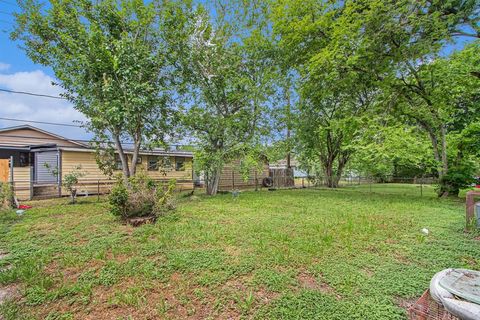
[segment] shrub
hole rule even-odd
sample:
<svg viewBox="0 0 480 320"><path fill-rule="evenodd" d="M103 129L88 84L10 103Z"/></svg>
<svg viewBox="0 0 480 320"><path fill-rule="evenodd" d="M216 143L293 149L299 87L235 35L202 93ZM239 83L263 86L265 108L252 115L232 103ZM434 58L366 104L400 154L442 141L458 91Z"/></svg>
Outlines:
<svg viewBox="0 0 480 320"><path fill-rule="evenodd" d="M77 192L77 188L76 187L79 181L79 178L84 177L85 173L81 171L81 165L77 165L71 172L66 174L63 178L62 184L67 190L70 194L71 199L71 203L74 204L76 199Z"/></svg>
<svg viewBox="0 0 480 320"><path fill-rule="evenodd" d="M167 186L158 184L142 172L128 179L128 187L122 177L118 177L116 182L109 196L109 202L111 206L111 213L124 219L128 218L137 217L158 216L175 209L173 193L176 186L175 180L171 180Z"/></svg>
<svg viewBox="0 0 480 320"><path fill-rule="evenodd" d="M62 182L62 186L70 193L71 204L75 204L76 200L77 190L77 185L79 182L79 178L85 176L85 173L80 170L82 169L81 165L76 165L72 171L64 175ZM57 167L53 168L47 163L43 164L47 170L55 177L59 176L59 171Z"/></svg>
<svg viewBox="0 0 480 320"><path fill-rule="evenodd" d="M0 209L9 209L13 207L14 199L13 201L14 196L12 188L10 184L8 183L1 183L0 181Z"/></svg>
<svg viewBox="0 0 480 320"><path fill-rule="evenodd" d="M472 184L476 182L475 175L475 167L468 164L463 165L451 167L447 173L440 179L439 184L437 191L439 196L458 196L460 190L470 187Z"/></svg>
<svg viewBox="0 0 480 320"><path fill-rule="evenodd" d="M109 198L109 202L111 206L111 213L115 215L115 216L126 217L128 212L127 208L128 198L128 192L122 178L118 178L110 193Z"/></svg>

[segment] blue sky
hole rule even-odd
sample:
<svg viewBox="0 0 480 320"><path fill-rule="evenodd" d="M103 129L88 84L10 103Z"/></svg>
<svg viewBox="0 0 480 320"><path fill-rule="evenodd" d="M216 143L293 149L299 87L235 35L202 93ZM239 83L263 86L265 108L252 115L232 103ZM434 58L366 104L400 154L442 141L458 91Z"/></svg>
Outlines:
<svg viewBox="0 0 480 320"><path fill-rule="evenodd" d="M59 88L51 85L54 80L54 75L51 69L33 63L18 46L19 44L9 40L9 33L12 29L14 19L12 15L17 9L16 0L0 0L0 89L32 92L57 96L60 92ZM78 112L67 102L62 100L36 97L0 92L0 117L64 123L71 123L75 120L84 120L83 115ZM70 138L87 139L91 136L80 128L34 124L44 129ZM452 51L460 49L472 39L459 38L456 44L447 46L443 51L444 55L449 55ZM0 119L0 128L17 125L21 123Z"/></svg>
<svg viewBox="0 0 480 320"><path fill-rule="evenodd" d="M14 17L10 14L18 9L15 0L0 0L0 89L7 89L17 91L23 91L58 96L61 91L58 87L52 86L51 82L55 80L52 70L32 62L18 45L9 39L9 33L12 29ZM50 122L71 123L75 120L81 120L85 118L78 112L67 102L62 100L29 96L0 92L0 117L21 119ZM36 124L32 124L46 130L71 138L87 139L91 136L81 128ZM18 122L0 120L0 128L22 124Z"/></svg>

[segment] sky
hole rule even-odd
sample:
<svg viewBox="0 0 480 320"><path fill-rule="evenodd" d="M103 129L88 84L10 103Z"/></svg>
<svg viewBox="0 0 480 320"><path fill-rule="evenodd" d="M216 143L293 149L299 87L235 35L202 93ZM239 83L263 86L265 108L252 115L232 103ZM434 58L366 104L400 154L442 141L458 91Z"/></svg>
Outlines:
<svg viewBox="0 0 480 320"><path fill-rule="evenodd" d="M55 81L52 69L33 63L19 46L19 44L9 39L9 33L11 32L14 19L12 13L18 9L15 0L0 0L0 89L38 93L48 95L58 96L62 91L51 83ZM86 118L73 108L71 104L64 100L30 96L3 92L0 91L0 118L10 118L34 121L52 122L73 124L77 121L81 121ZM30 123L41 128L72 139L88 139L92 136L81 128ZM447 46L442 53L447 55L454 51L462 48L470 39L464 38L458 40L456 44ZM0 128L24 124L24 122L9 121L0 119Z"/></svg>
<svg viewBox="0 0 480 320"><path fill-rule="evenodd" d="M0 89L38 93L47 95L58 96L61 92L60 88L52 85L55 80L52 70L46 67L33 63L19 46L19 44L9 39L9 33L12 29L14 17L10 14L18 9L15 0L0 0ZM76 124L74 121L86 120L84 116L73 108L71 104L64 100L30 96L26 95L8 93L0 91L0 118L10 118L35 121ZM45 130L73 139L88 139L92 136L81 128L50 125L29 123ZM25 122L8 121L0 119L0 128L25 124Z"/></svg>

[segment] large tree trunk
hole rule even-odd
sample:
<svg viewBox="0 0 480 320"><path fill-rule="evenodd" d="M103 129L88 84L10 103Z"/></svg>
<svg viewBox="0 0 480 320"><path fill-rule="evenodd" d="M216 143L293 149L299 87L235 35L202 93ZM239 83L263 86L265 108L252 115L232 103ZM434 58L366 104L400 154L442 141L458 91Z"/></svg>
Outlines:
<svg viewBox="0 0 480 320"><path fill-rule="evenodd" d="M336 173L334 171L334 162L335 158L331 155L327 157L327 158L323 165L324 165L324 172L325 178L324 185L328 187L329 188L337 188L338 186L338 182Z"/></svg>
<svg viewBox="0 0 480 320"><path fill-rule="evenodd" d="M446 134L446 128L444 124L440 125L439 132L434 131L431 127L423 123L420 123L427 132L430 138L434 155L435 160L438 164L437 168L437 172L440 186L437 194L440 197L445 197L453 194L448 191L448 187L443 180L444 175L448 172L448 163ZM440 137L437 136L440 135Z"/></svg>
<svg viewBox="0 0 480 320"><path fill-rule="evenodd" d="M212 171L212 172L207 175L206 180L206 189L207 195L211 195L213 196L217 194L218 190L219 182L221 173L221 169L217 168L213 170Z"/></svg>
<svg viewBox="0 0 480 320"><path fill-rule="evenodd" d="M441 138L442 142L441 149L441 154L442 168L443 174L446 174L448 171L448 164L447 151L446 130L445 125L442 124L441 127Z"/></svg>
<svg viewBox="0 0 480 320"><path fill-rule="evenodd" d="M139 156L140 148L140 142L137 136L134 142L134 147L130 169L130 176L134 176L136 172L136 167Z"/></svg>
<svg viewBox="0 0 480 320"><path fill-rule="evenodd" d="M121 144L120 138L119 135L113 134L117 151L119 155L120 160L122 164L122 170L124 177L124 179L127 183L130 176L130 174L129 167L127 157L125 153Z"/></svg>
<svg viewBox="0 0 480 320"><path fill-rule="evenodd" d="M458 197L459 191L452 189L452 187L448 185L448 181L442 179L448 172L448 168L449 168L447 152L446 129L445 125L442 124L440 128L441 144L440 148L441 160L441 168L439 168L439 172L440 186L438 193L438 197L446 197L450 196L454 197Z"/></svg>
<svg viewBox="0 0 480 320"><path fill-rule="evenodd" d="M342 152L338 160L338 165L336 174L335 183L336 187L340 186L339 185L340 180L343 173L344 168L347 163L350 156L349 152Z"/></svg>

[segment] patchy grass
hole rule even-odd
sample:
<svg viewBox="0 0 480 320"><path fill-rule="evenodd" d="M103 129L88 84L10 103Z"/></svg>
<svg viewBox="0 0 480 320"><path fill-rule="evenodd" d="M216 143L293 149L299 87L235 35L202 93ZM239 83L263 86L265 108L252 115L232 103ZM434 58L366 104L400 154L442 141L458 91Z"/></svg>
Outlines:
<svg viewBox="0 0 480 320"><path fill-rule="evenodd" d="M480 247L474 235L463 234L464 208L462 202L425 197L372 193L346 188L334 191L305 189L268 192L243 192L237 200L230 195L220 195L214 198L200 197L182 199L177 212L160 218L155 225L146 225L136 228L121 224L109 214L107 204L83 197L77 205L67 205L65 199L34 203L34 208L20 218L11 213L0 213L0 249L10 252L6 262L13 267L0 273L0 286L20 285L22 298L0 305L0 313L6 319L90 319L235 318L286 319L294 318L323 319L406 319L406 313L401 302L420 296L435 272L448 267L480 268ZM428 237L419 231L425 227L431 231Z"/></svg>

